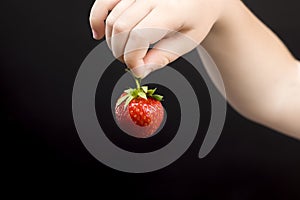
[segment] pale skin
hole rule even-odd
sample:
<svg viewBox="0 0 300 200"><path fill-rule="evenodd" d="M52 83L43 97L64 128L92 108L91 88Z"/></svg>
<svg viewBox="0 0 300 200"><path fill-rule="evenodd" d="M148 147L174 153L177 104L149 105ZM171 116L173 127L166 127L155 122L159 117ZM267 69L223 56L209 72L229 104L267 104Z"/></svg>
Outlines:
<svg viewBox="0 0 300 200"><path fill-rule="evenodd" d="M295 138L300 139L300 63L291 54L285 46L273 32L265 25L239 0L96 0L90 13L90 22L94 39L100 39L105 35L109 46L115 56L127 64L136 76L143 78L153 71L165 66L196 47L192 45L187 45L183 38L171 31L176 31L189 38L197 45L201 44L205 48L216 64L224 82L228 102L242 115L254 121ZM139 31L146 28L157 28L169 31L153 34L145 34ZM177 53L165 51L170 45ZM149 51L147 47L155 42L155 48ZM125 33L120 37L112 37L119 33ZM133 48L139 50L129 51Z"/></svg>

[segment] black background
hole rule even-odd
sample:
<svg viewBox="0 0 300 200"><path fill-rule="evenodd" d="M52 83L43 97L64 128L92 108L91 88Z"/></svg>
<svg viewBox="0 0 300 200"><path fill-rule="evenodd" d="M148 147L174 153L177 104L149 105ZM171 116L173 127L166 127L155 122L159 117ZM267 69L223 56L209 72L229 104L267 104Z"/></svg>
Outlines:
<svg viewBox="0 0 300 200"><path fill-rule="evenodd" d="M181 158L166 168L155 172L144 174L130 174L116 171L105 166L92 157L82 144L74 127L71 106L72 87L78 68L85 57L99 42L92 40L88 21L89 11L93 1L59 1L55 0L47 1L29 0L25 1L1 1L1 66L0 70L1 112L1 138L2 156L1 165L4 166L2 180L6 186L4 191L10 191L9 195L31 195L36 196L41 192L46 196L62 192L68 195L96 194L99 199L105 196L137 199L160 199L165 198L196 199L300 199L300 142L251 122L243 118L229 107L225 127L220 139L213 151L205 159L198 159L197 155L201 141L199 137ZM298 59L300 58L300 6L297 0L276 1L266 0L250 0L245 2L258 17L274 30Z"/></svg>

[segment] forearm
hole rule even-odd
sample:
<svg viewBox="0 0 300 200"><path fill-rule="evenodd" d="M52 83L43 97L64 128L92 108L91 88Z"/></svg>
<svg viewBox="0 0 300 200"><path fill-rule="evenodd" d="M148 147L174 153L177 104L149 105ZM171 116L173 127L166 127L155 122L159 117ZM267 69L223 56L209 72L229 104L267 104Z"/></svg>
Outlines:
<svg viewBox="0 0 300 200"><path fill-rule="evenodd" d="M223 78L227 97L232 106L245 116L253 120L298 138L300 138L300 125L299 121L300 117L300 68L296 61L287 49L274 33L273 33L261 22L239 1L232 1L224 11L224 13L216 23L202 44L211 56L217 65Z"/></svg>

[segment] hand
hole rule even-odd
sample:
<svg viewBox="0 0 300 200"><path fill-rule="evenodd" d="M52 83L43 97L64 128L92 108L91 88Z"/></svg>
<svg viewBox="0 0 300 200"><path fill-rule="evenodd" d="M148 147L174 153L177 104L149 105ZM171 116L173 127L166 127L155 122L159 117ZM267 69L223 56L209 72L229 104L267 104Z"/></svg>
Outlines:
<svg viewBox="0 0 300 200"><path fill-rule="evenodd" d="M96 0L92 8L90 16L90 22L94 39L100 39L105 35L107 40L107 44L112 51L115 57L125 62L127 65L137 77L143 78L148 75L151 71L156 70L166 65L175 60L182 55L190 51L201 43L210 31L213 26L221 19L225 6L230 0L225 1L223 0ZM156 43L152 49L148 51L150 44Z"/></svg>

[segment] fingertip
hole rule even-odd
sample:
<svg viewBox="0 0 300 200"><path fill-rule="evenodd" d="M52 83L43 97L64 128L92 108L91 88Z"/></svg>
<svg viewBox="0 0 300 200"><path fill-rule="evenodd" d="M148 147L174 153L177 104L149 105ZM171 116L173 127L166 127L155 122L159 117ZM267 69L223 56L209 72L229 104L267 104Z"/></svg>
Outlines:
<svg viewBox="0 0 300 200"><path fill-rule="evenodd" d="M157 64L155 64L151 63L153 64L148 64L141 66L132 68L131 70L134 76L138 78L141 78L142 79L147 77L151 72L155 71L160 68L161 68L161 66Z"/></svg>
<svg viewBox="0 0 300 200"><path fill-rule="evenodd" d="M143 66L137 66L139 67L135 67L131 69L132 74L137 78L144 78L146 74L145 67Z"/></svg>
<svg viewBox="0 0 300 200"><path fill-rule="evenodd" d="M96 0L93 5L90 12L90 18L89 16L90 25L92 32L93 37L95 40L99 40L103 38L105 34L105 24L104 22L110 10L111 10L117 5L120 0Z"/></svg>
<svg viewBox="0 0 300 200"><path fill-rule="evenodd" d="M91 27L92 36L95 40L99 40L103 38L105 34L104 33L104 24L100 23L96 24L92 24Z"/></svg>
<svg viewBox="0 0 300 200"><path fill-rule="evenodd" d="M94 30L92 28L92 35L95 40L99 40L100 38L99 34Z"/></svg>

